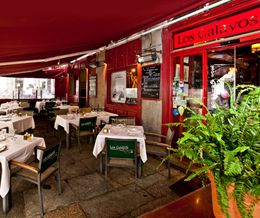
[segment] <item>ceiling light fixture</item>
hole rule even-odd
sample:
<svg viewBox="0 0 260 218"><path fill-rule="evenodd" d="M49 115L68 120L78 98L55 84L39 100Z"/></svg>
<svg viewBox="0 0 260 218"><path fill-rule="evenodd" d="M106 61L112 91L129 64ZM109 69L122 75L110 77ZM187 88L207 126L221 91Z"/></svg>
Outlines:
<svg viewBox="0 0 260 218"><path fill-rule="evenodd" d="M98 61L94 62L92 62L88 64L88 67L93 68L101 67L104 66L104 62Z"/></svg>
<svg viewBox="0 0 260 218"><path fill-rule="evenodd" d="M153 52L149 54L139 55L135 56L137 57L137 62L141 64L144 63L148 62L152 62L156 61L158 57L157 56L156 52Z"/></svg>

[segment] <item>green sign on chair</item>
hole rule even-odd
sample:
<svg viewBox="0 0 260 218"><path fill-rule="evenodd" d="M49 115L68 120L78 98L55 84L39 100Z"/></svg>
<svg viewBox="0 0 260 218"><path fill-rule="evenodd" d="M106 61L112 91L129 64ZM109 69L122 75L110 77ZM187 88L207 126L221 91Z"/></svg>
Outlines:
<svg viewBox="0 0 260 218"><path fill-rule="evenodd" d="M134 168L135 170L135 176L138 177L141 175L141 165L142 165L139 154L137 154L137 140L135 139L124 139L106 138L105 142L106 146L105 167L105 175L107 176L108 167L123 167Z"/></svg>

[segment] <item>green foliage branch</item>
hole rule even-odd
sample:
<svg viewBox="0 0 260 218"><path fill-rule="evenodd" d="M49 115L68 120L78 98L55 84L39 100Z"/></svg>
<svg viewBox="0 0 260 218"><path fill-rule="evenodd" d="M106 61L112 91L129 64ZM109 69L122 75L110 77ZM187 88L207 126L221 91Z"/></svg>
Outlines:
<svg viewBox="0 0 260 218"><path fill-rule="evenodd" d="M260 192L259 178L260 174L260 88L252 85L240 85L235 88L237 95L236 101L234 95L230 88L231 95L230 104L230 108L226 108L218 106L214 112L210 112L206 106L198 99L187 99L194 101L207 109L207 113L204 115L199 114L188 107L180 107L179 111L181 115L186 111L191 115L184 118L183 122L165 124L169 126L182 126L184 130L181 138L177 141L178 149L172 149L173 152L178 153L181 158L186 157L191 160L191 165L195 163L203 166L186 178L187 182L197 176L203 174L207 174L210 169L216 182L219 203L224 214L229 218L228 209L228 200L227 187L232 184L236 185L232 193L236 200L237 205L240 212L241 216L247 218L252 217L252 212L255 205L259 200ZM245 205L245 197L248 193L256 197L254 201L249 205ZM170 156L166 158L171 158L171 154Z"/></svg>

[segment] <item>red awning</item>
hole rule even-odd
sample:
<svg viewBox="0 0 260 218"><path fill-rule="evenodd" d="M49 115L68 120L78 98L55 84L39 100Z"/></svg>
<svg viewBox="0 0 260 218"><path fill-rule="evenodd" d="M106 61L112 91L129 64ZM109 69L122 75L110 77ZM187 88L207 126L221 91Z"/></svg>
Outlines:
<svg viewBox="0 0 260 218"><path fill-rule="evenodd" d="M196 8L210 1L188 0L183 1L165 0L158 1L146 0L138 0L124 1L120 0L104 1L92 1L80 0L70 1L54 0L37 1L33 0L21 1L16 1L10 0L2 2L1 6L0 25L0 65L7 62L24 61L28 60L41 59L62 55L95 49L108 44L112 40L114 41L130 35L164 20ZM53 65L54 61L45 63L40 63L4 66L0 66L0 74L10 73L38 69L47 66Z"/></svg>

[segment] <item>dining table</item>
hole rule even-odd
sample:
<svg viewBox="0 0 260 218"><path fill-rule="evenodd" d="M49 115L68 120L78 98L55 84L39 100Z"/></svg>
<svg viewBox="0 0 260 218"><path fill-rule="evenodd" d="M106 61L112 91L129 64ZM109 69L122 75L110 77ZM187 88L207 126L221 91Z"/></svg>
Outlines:
<svg viewBox="0 0 260 218"><path fill-rule="evenodd" d="M34 147L39 146L46 147L44 138L38 137L30 137L25 140L23 135L20 135L8 133L3 137L1 134L0 141L0 161L2 170L1 174L0 185L0 195L3 199L3 209L4 213L7 213L9 209L10 205L10 197L9 193L10 187L10 172L9 161L11 160L15 160L20 162L24 162L30 158L33 153Z"/></svg>
<svg viewBox="0 0 260 218"><path fill-rule="evenodd" d="M10 131L11 130L15 130L16 133L21 133L29 129L33 129L35 128L35 124L33 116L29 116L25 114L26 115L19 116L16 114L10 114L6 115L0 116L0 128L3 127L8 127Z"/></svg>
<svg viewBox="0 0 260 218"><path fill-rule="evenodd" d="M57 115L55 120L54 127L57 131L59 126L63 127L66 133L66 147L69 148L71 143L70 142L70 125L72 124L76 126L80 126L79 125L80 118L85 118L89 117L89 118L93 117L97 117L96 125L98 125L98 126L103 122L108 123L109 121L109 117L112 116L118 116L118 114L116 114L104 111L95 111L87 113L82 114L78 114L74 113L65 115Z"/></svg>
<svg viewBox="0 0 260 218"><path fill-rule="evenodd" d="M105 144L105 140L106 138L125 139L136 139L139 144L140 153L140 157L143 163L147 161L147 157L145 139L144 131L143 126L124 125L120 124L116 125L106 124L103 129L99 133L96 138L96 139L93 150L93 155L97 158L104 148Z"/></svg>
<svg viewBox="0 0 260 218"><path fill-rule="evenodd" d="M67 105L58 105L60 106L55 106L54 109L67 109L69 112L74 111L78 111L79 110L79 106Z"/></svg>
<svg viewBox="0 0 260 218"><path fill-rule="evenodd" d="M21 110L24 108L20 107L18 103L14 101L15 102L10 102L2 103L0 106L0 112L4 113L2 114L7 114L12 111L16 111Z"/></svg>
<svg viewBox="0 0 260 218"><path fill-rule="evenodd" d="M76 109L80 108L78 106L73 106L65 104L64 105L64 101L56 100L58 101L54 101L55 103L55 108L64 109L68 109L69 111L72 107L74 110L74 107L78 108ZM44 110L45 110L45 105L46 101L36 101L35 105L35 109L37 109L38 113L39 113Z"/></svg>

